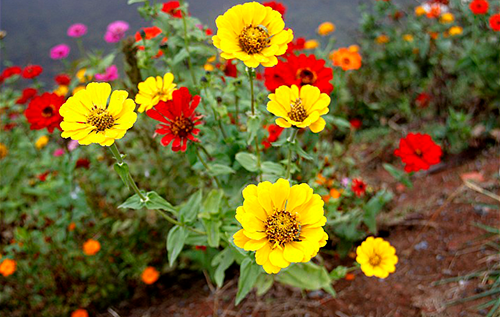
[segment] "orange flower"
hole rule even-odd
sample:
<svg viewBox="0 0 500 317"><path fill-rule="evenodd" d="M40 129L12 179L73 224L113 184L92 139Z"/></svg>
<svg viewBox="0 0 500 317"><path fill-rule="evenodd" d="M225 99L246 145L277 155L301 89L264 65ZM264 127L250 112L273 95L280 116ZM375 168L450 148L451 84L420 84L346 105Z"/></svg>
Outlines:
<svg viewBox="0 0 500 317"><path fill-rule="evenodd" d="M88 239L83 245L83 250L85 254L91 256L96 254L101 248L99 241L91 239Z"/></svg>
<svg viewBox="0 0 500 317"><path fill-rule="evenodd" d="M71 317L89 317L89 316L88 312L84 309L78 309L73 312L72 311Z"/></svg>
<svg viewBox="0 0 500 317"><path fill-rule="evenodd" d="M354 280L355 279L355 275L352 273L347 273L345 277L345 280L350 281Z"/></svg>
<svg viewBox="0 0 500 317"><path fill-rule="evenodd" d="M330 196L334 199L338 199L342 194L343 190L340 190L340 191L334 188L333 187L330 191Z"/></svg>
<svg viewBox="0 0 500 317"><path fill-rule="evenodd" d="M429 32L430 37L434 40L436 40L438 38L439 34L440 33L434 32Z"/></svg>
<svg viewBox="0 0 500 317"><path fill-rule="evenodd" d="M68 231L73 231L75 229L76 225L74 222L71 222L68 226Z"/></svg>
<svg viewBox="0 0 500 317"><path fill-rule="evenodd" d="M304 49L314 49L318 47L320 46L318 45L320 45L318 41L313 39L314 40L309 40L305 42L304 47Z"/></svg>
<svg viewBox="0 0 500 317"><path fill-rule="evenodd" d="M415 13L417 16L421 16L425 14L426 14L426 12L425 8L424 8L421 6L417 6L415 9Z"/></svg>
<svg viewBox="0 0 500 317"><path fill-rule="evenodd" d="M142 281L146 284L151 284L155 283L158 279L160 274L159 273L154 267L148 267L142 272L141 277Z"/></svg>
<svg viewBox="0 0 500 317"><path fill-rule="evenodd" d="M16 265L17 265L15 260L7 259L6 259L1 263L0 264L0 274L1 274L5 277L6 277L13 274L16 270Z"/></svg>
<svg viewBox="0 0 500 317"><path fill-rule="evenodd" d="M330 58L333 62L333 65L340 67L345 71L350 70L355 70L360 68L362 63L362 58L360 54L356 51L357 47L356 46L352 46L348 48L341 48L335 51L330 54Z"/></svg>
<svg viewBox="0 0 500 317"><path fill-rule="evenodd" d="M327 180L320 172L317 176L316 180L315 182L320 185L324 185L326 182Z"/></svg>
<svg viewBox="0 0 500 317"><path fill-rule="evenodd" d="M376 42L379 44L385 44L385 43L389 42L389 37L387 35L383 34L381 35L380 35L376 38Z"/></svg>

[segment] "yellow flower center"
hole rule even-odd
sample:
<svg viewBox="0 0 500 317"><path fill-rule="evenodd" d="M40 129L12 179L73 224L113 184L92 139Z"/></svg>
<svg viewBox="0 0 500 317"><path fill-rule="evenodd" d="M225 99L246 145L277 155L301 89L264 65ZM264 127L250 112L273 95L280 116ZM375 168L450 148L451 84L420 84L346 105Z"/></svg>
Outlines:
<svg viewBox="0 0 500 317"><path fill-rule="evenodd" d="M270 40L269 34L265 27L261 26L255 26L249 25L244 27L239 37L239 42L241 49L245 52L250 55L259 53L263 51L265 47L269 44Z"/></svg>
<svg viewBox="0 0 500 317"><path fill-rule="evenodd" d="M302 103L300 98L298 98L293 102L291 104L291 110L288 114L288 115L293 121L298 122L302 122L307 118L307 114Z"/></svg>
<svg viewBox="0 0 500 317"><path fill-rule="evenodd" d="M301 80L301 84L304 85L311 84L315 82L317 78L316 73L312 71L308 68L304 68L306 69L299 69L297 72L296 78Z"/></svg>
<svg viewBox="0 0 500 317"><path fill-rule="evenodd" d="M114 125L115 119L108 111L104 109L98 108L94 106L91 113L88 115L87 120L87 124L94 126L98 132L101 132L111 128Z"/></svg>
<svg viewBox="0 0 500 317"><path fill-rule="evenodd" d="M382 260L380 256L375 254L371 257L370 256L369 263L373 266L378 266L381 262Z"/></svg>
<svg viewBox="0 0 500 317"><path fill-rule="evenodd" d="M296 216L287 211L278 211L272 215L267 218L265 225L265 230L267 237L268 241L274 246L280 245L282 246L286 243L294 241L299 241L300 233L301 228Z"/></svg>
<svg viewBox="0 0 500 317"><path fill-rule="evenodd" d="M193 123L190 119L183 116L182 116L174 118L176 119L171 123L171 130L174 135L182 138L186 137L190 134L194 127Z"/></svg>

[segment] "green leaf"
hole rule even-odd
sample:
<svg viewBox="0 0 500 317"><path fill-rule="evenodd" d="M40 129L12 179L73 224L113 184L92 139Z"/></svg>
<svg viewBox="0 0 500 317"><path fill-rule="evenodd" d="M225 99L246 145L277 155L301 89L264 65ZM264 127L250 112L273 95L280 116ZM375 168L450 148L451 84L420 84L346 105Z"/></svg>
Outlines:
<svg viewBox="0 0 500 317"><path fill-rule="evenodd" d="M307 160L313 160L314 158L313 156L304 151L300 145L299 145L297 141L296 143L292 145L292 149L300 156Z"/></svg>
<svg viewBox="0 0 500 317"><path fill-rule="evenodd" d="M351 125L350 126L350 122L342 118L338 117L334 117L331 119L333 123L336 127L350 129Z"/></svg>
<svg viewBox="0 0 500 317"><path fill-rule="evenodd" d="M129 172L129 168L127 164L128 163L123 163L120 165L119 163L115 163L114 165L114 169L118 175L119 175L122 180L122 181L129 189L129 183L128 178Z"/></svg>
<svg viewBox="0 0 500 317"><path fill-rule="evenodd" d="M269 161L267 161L262 163L262 170L264 174L269 174L273 175L282 176L285 174L285 168L281 164Z"/></svg>
<svg viewBox="0 0 500 317"><path fill-rule="evenodd" d="M185 228L176 225L172 228L170 230L168 234L167 241L166 245L168 253L168 260L171 267L172 265L182 250L185 243L186 237L187 239L188 234Z"/></svg>
<svg viewBox="0 0 500 317"><path fill-rule="evenodd" d="M196 217L201 207L202 194L202 190L199 190L199 191L192 195L189 199L186 204L183 205L179 212L179 215L181 222L189 222L193 221Z"/></svg>
<svg viewBox="0 0 500 317"><path fill-rule="evenodd" d="M396 180L403 184L407 187L411 189L413 186L408 174L398 169L392 165L390 164L384 163L383 166Z"/></svg>
<svg viewBox="0 0 500 317"><path fill-rule="evenodd" d="M311 262L306 263L300 263L290 266L287 270L276 276L276 279L280 282L284 284L290 285L301 289L310 290L315 290L324 289L328 291L328 289L331 285L331 279L326 269Z"/></svg>
<svg viewBox="0 0 500 317"><path fill-rule="evenodd" d="M363 209L364 209L363 221L368 227L371 233L377 234L376 216L388 202L392 200L394 194L384 190L379 192L367 202Z"/></svg>
<svg viewBox="0 0 500 317"><path fill-rule="evenodd" d="M147 193L148 200L145 204L146 208L154 210L158 209L167 211L171 212L175 214L177 213L177 211L169 202L164 199L157 193L153 191Z"/></svg>
<svg viewBox="0 0 500 317"><path fill-rule="evenodd" d="M328 274L332 280L339 280L345 278L345 277L347 273L347 267L342 266L338 266Z"/></svg>
<svg viewBox="0 0 500 317"><path fill-rule="evenodd" d="M257 278L261 271L259 266L254 261L249 258L245 258L241 264L240 271L240 276L238 282L238 289L235 301L235 304L238 305L245 297L250 291L256 282Z"/></svg>
<svg viewBox="0 0 500 317"><path fill-rule="evenodd" d="M228 174L232 174L237 173L232 168L226 165L218 164L210 164L209 167L209 174L212 176L224 175Z"/></svg>
<svg viewBox="0 0 500 317"><path fill-rule="evenodd" d="M248 144L251 144L254 140L254 139L257 134L257 133L261 128L261 122L260 118L256 115L252 116L250 115L247 121L248 142Z"/></svg>
<svg viewBox="0 0 500 317"><path fill-rule="evenodd" d="M256 292L257 296L261 296L265 294L272 286L274 282L274 278L273 275L267 274L260 274L257 279L257 280L255 284Z"/></svg>
<svg viewBox="0 0 500 317"><path fill-rule="evenodd" d="M255 172L258 170L257 163L257 159L255 155L247 152L239 152L241 153L237 153L235 157L238 162L242 165L242 167L251 172Z"/></svg>
<svg viewBox="0 0 500 317"><path fill-rule="evenodd" d="M142 208L146 206L145 202L143 202L137 194L135 194L127 199L125 202L118 206L118 208L122 208L125 209L125 208L137 210Z"/></svg>
<svg viewBox="0 0 500 317"><path fill-rule="evenodd" d="M127 4L129 5L131 4L144 2L147 0L128 0Z"/></svg>
<svg viewBox="0 0 500 317"><path fill-rule="evenodd" d="M203 218L202 221L204 225L206 230L207 236L208 245L215 248L219 246L220 240L220 231L221 221L212 218L208 219Z"/></svg>
<svg viewBox="0 0 500 317"><path fill-rule="evenodd" d="M223 191L222 190L212 189L205 199L203 203L203 211L206 212L213 214L218 214L220 206L220 203L223 195Z"/></svg>
<svg viewBox="0 0 500 317"><path fill-rule="evenodd" d="M225 271L229 268L234 261L234 257L233 253L230 248L226 248L214 257L212 261L212 266L217 266L217 267L214 274L214 279L217 286L220 287L224 284L223 283L225 275Z"/></svg>
<svg viewBox="0 0 500 317"><path fill-rule="evenodd" d="M182 48L179 52L173 59L172 61L172 65L174 65L178 64L182 61L186 60L189 55L189 54L185 48Z"/></svg>

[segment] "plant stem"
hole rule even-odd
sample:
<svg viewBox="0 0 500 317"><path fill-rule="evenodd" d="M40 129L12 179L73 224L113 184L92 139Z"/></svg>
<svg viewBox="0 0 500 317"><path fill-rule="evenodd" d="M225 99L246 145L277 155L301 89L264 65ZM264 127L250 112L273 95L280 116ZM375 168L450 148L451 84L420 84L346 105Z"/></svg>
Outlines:
<svg viewBox="0 0 500 317"><path fill-rule="evenodd" d="M238 128L239 126L239 97L235 91L235 124Z"/></svg>
<svg viewBox="0 0 500 317"><path fill-rule="evenodd" d="M290 179L291 174L291 170L292 152L292 146L295 142L296 137L298 132L298 129L294 128L293 127L290 135L287 140L289 143L288 160L286 174L286 179Z"/></svg>
<svg viewBox="0 0 500 317"><path fill-rule="evenodd" d="M205 168L208 174L210 174L210 170L211 171L209 167L206 163L205 161L200 154L198 145L197 147L196 145L196 153L198 158L202 164ZM216 176L212 176L216 183L219 189L222 189L221 183L220 182Z"/></svg>
<svg viewBox="0 0 500 317"><path fill-rule="evenodd" d="M161 210L157 209L156 211L165 219L175 225L176 225L187 228L189 230L193 232L197 233L201 235L206 235L206 232L198 230L194 228L187 226L171 217Z"/></svg>
<svg viewBox="0 0 500 317"><path fill-rule="evenodd" d="M195 86L197 85L196 79L192 65L189 47L189 42L187 29L187 25L186 16L187 12L182 11L182 16L184 33L185 48L188 55L187 57L188 65L191 75L194 87ZM184 5L184 1L181 1L181 4Z"/></svg>
<svg viewBox="0 0 500 317"><path fill-rule="evenodd" d="M251 68L247 68L247 72L249 77L250 82L251 100L251 112L252 116L255 116L255 100L254 87L254 83L255 69ZM259 144L257 134L255 137L255 148L257 160L258 174L259 181L261 181L261 162Z"/></svg>

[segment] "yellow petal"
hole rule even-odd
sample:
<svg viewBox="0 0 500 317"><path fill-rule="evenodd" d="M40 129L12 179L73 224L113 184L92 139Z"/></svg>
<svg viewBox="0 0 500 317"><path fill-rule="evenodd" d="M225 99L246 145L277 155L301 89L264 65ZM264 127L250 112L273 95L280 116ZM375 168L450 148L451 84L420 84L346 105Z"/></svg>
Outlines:
<svg viewBox="0 0 500 317"><path fill-rule="evenodd" d="M271 251L269 258L272 265L282 268L285 268L289 266L291 264L284 258L283 254L283 250L279 248L275 248L275 249Z"/></svg>

